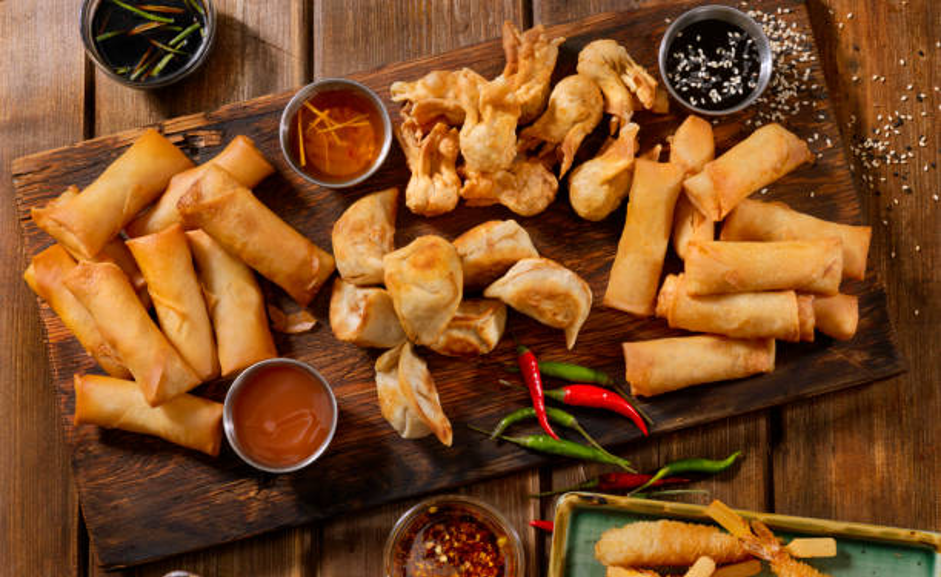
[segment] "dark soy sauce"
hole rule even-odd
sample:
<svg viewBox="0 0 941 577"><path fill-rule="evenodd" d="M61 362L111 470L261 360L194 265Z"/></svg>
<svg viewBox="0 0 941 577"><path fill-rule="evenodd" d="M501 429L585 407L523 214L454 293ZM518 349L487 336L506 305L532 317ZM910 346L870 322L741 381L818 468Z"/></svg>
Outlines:
<svg viewBox="0 0 941 577"><path fill-rule="evenodd" d="M745 100L757 88L760 69L760 59L757 43L740 27L722 20L709 19L693 23L679 32L670 45L667 61L668 79L677 93L691 105L707 110L721 110L733 107Z"/></svg>

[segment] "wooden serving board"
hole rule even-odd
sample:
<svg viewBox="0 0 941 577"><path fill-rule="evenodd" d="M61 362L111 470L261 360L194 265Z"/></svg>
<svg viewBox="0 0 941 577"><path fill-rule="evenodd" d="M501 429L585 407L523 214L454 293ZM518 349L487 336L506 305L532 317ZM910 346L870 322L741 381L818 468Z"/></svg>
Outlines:
<svg viewBox="0 0 941 577"><path fill-rule="evenodd" d="M499 367L514 362L513 342L507 338L490 356L466 362L424 352L455 430L453 447L445 448L432 437L416 441L401 440L379 414L372 370L379 351L366 351L334 340L327 322L328 290L323 290L311 306L320 323L312 333L276 337L279 353L313 363L332 384L339 400L340 420L334 444L319 462L295 475L269 476L248 468L227 448L215 459L140 435L73 426L72 374L98 370L46 305L40 303L62 426L72 447L73 467L87 525L102 565L113 569L479 480L546 463L544 457L482 439L465 425L492 426L502 415L527 403L526 392L497 387L496 378L508 375ZM690 389L643 402L642 407L656 420L655 433L669 431L893 376L903 370L887 315L884 291L872 278L844 285L844 291L860 295L860 323L857 338L841 344L821 336L814 344L781 344L774 373L739 381ZM278 144L278 117L291 94L285 93L224 107L216 111L167 120L158 127L200 163L238 134L250 135L279 169L255 191L264 202L320 246L329 249L331 225L349 204L365 193L390 186L404 188L409 176L397 145L382 170L355 191L334 191L306 185L283 161ZM485 220L515 218L529 231L540 253L573 269L591 284L596 303L600 303L623 222L623 208L600 224L580 220L569 207L564 189L547 212L532 218L518 218L501 207L463 208L429 220L400 209L396 245L402 246L421 234L435 233L450 238ZM859 223L862 215L828 99L820 99L814 109L788 119L787 126L805 138L822 135L813 147L823 153L814 167L804 167L772 186L766 198L783 200L796 209L841 222ZM16 200L28 255L39 252L52 241L29 220L29 208L47 203L70 184L86 186L141 133L133 130L18 159L13 166ZM622 378L621 341L676 335L660 319L640 319L595 305L572 353L565 351L563 333L511 312L507 328L545 359L568 360L602 368ZM569 38L562 48L554 80L573 73L578 50L594 38L613 38L624 44L637 60L655 72L657 46L668 17L674 18L690 5L674 5L596 16L550 29ZM504 61L499 38L442 55L401 63L353 76L380 93L396 118L398 107L387 100L392 81L416 79L430 70L468 66L491 78L501 72ZM623 419L582 410L578 415L589 430L608 446L639 439L636 429ZM640 118L644 143L661 141L684 117L680 115ZM724 119L717 129L719 151L748 134L748 112ZM811 34L803 4L783 0L762 6L768 12L780 5L794 9L786 17ZM229 381L202 386L197 393L221 400ZM604 128L582 147L583 160L596 151ZM270 301L285 301L279 290L265 284ZM820 68L814 65L810 81L825 87ZM680 263L671 253L666 269L679 270ZM823 149L823 137L830 137L834 146Z"/></svg>

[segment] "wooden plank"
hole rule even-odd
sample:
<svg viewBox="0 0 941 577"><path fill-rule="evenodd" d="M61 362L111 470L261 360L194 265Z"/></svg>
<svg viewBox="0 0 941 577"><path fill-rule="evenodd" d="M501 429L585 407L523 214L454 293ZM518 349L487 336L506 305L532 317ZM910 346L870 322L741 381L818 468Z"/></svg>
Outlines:
<svg viewBox="0 0 941 577"><path fill-rule="evenodd" d="M5 55L0 61L0 78L4 79L0 95L0 213L0 300L0 457L0 567L10 574L75 575L82 554L78 528L78 501L69 466L69 450L59 429L55 398L50 387L51 375L44 353L43 335L33 296L20 276L26 266L11 186L11 164L13 157L79 140L83 135L84 59L76 21L76 3L66 0L45 2L40 13L29 0L14 0L0 4L0 49Z"/></svg>
<svg viewBox="0 0 941 577"><path fill-rule="evenodd" d="M217 462L170 448L159 441L88 428L72 431L67 417L62 420L75 444L75 464L89 527L103 561L109 565L138 561L316 519L503 474L547 462L543 457L484 442L460 425L469 421L487 423L525 402L525 392L507 392L492 385L495 366L513 361L513 345L507 341L486 359L473 363L428 357L446 408L455 424L455 446L448 451L431 440L402 443L375 409L372 367L376 354L336 343L325 323L312 333L278 339L281 353L312 362L321 368L338 393L342 418L335 445L316 468L272 479L254 474L227 452ZM814 345L780 346L777 372L720 386L702 387L658 398L644 405L659 423L658 433L670 431L889 376L901 371L880 287L871 280L845 288L861 297L863 320L856 340L837 344L822 338ZM329 247L329 227L356 194L313 188L288 171L280 157L275 128L280 111L290 94L282 94L162 123L161 128L197 158L206 158L236 133L250 134L281 171L256 189L259 197L319 245ZM837 147L821 150L818 162L777 183L767 197L784 200L796 208L842 222L858 222L861 217L826 100L812 113L794 117L789 125L805 138L815 133L833 134ZM524 221L540 251L575 269L600 297L622 222L616 217L601 223L576 222L562 201L541 215ZM514 314L510 326L546 358L566 358L621 374L620 341L673 334L655 319L635 320L614 311L596 308L587 322L575 353L565 352L560 333ZM132 131L19 160L15 167L19 211L48 200L66 179L85 185L140 131ZM641 62L652 62L656 41L665 26L663 12L654 10L596 16L553 29L569 38L561 52L558 75L572 72L577 51L594 37L610 37L626 44ZM442 55L394 65L356 77L384 96L392 80L417 77L431 69L471 65L486 75L497 74L504 64L499 42L493 41ZM420 234L439 233L451 237L484 220L510 216L503 208L462 209L429 221L404 212L399 218L399 245ZM47 313L53 365L63 416L71 413L71 373L90 366L73 342ZM636 439L638 434L615 417L593 413L583 419L604 443L615 444ZM408 175L397 149L388 162L360 191L405 184ZM646 139L662 140L676 127L679 117L642 120ZM746 134L741 115L720 126L719 150ZM22 226L30 252L43 248L50 240L25 218ZM326 317L327 294L321 294L312 308L322 322ZM217 382L202 388L207 396L220 398L227 383ZM151 520L144 538L133 538L142 517ZM177 486L176 492L154 492L153 486Z"/></svg>
<svg viewBox="0 0 941 577"><path fill-rule="evenodd" d="M941 175L931 164L939 159L938 61L941 53L936 43L941 34L941 7L937 2L867 3L865 8L850 0L810 4L812 21L821 44L822 61L835 101L835 109L846 139L877 137L872 130L884 131L885 119L895 111L912 115L891 138L891 148L905 151L908 145L915 154L908 164L868 169L855 162L857 185L863 194L864 210L874 226L873 248L870 259L877 274L885 280L890 316L897 324L900 350L910 364L909 373L897 379L783 408L783 436L774 453L775 510L785 513L935 530L941 527L941 503L936 492L941 483L941 462L936 458L941 441L941 366L935 333L941 321L941 235L941 211L935 195L941 194ZM916 145L920 135L927 135L927 147ZM872 82L873 74L886 77L884 82ZM873 188L861 178L872 176ZM918 93L926 93L925 102L919 102ZM902 190L902 184L911 186L911 194Z"/></svg>
<svg viewBox="0 0 941 577"><path fill-rule="evenodd" d="M283 91L308 81L311 58L308 21L308 3L300 0L279 0L262 3L247 3L235 0L216 0L218 34L213 51L195 77L175 86L151 93L130 90L111 81L101 71L96 71L95 134L105 134L191 112L216 108L225 103L243 100L272 92ZM174 569L185 569L200 575L312 575L314 570L309 561L319 545L316 527L303 527L280 531L240 544L225 545L194 554L176 556L126 573L141 577L158 577ZM104 575L96 555L91 551L89 575Z"/></svg>
<svg viewBox="0 0 941 577"><path fill-rule="evenodd" d="M314 69L316 77L342 75L359 70L371 69L387 63L438 53L496 37L505 18L520 24L529 16L518 1L485 0L461 4L459 11L455 4L438 2L360 2L346 3L316 2L314 13ZM326 554L320 559L319 572L320 576L382 575L382 553L385 540L396 519L417 500L412 500L325 522L322 528L322 549ZM538 481L538 471L529 471L471 488L474 494L499 506L519 503L504 498L535 491ZM526 528L528 508L519 505L500 507L516 524L530 557L529 572L537 575L533 542ZM492 502L495 495L501 502Z"/></svg>

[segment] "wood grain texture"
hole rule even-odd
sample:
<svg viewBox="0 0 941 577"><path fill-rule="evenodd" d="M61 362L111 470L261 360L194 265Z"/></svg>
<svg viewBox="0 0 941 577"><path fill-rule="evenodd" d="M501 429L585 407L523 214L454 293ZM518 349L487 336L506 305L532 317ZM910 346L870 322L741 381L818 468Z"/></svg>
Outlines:
<svg viewBox="0 0 941 577"><path fill-rule="evenodd" d="M52 576L76 574L83 552L78 529L78 501L68 462L69 450L58 427L55 397L50 394L51 371L44 357L43 335L32 294L20 276L26 265L14 206L10 167L13 157L79 140L83 137L83 54L75 22L76 4L68 0L51 0L43 5L43 18L36 18L34 2L17 0L0 3L0 48L6 56L0 60L0 229L0 370L0 568L10 575L42 574Z"/></svg>
<svg viewBox="0 0 941 577"><path fill-rule="evenodd" d="M891 148L915 153L909 164L869 169L855 162L856 185L862 193L864 209L874 228L871 268L885 282L890 314L897 324L901 354L911 363L908 374L890 381L781 408L783 434L774 453L774 510L784 513L937 530L941 525L941 502L936 494L941 482L941 460L937 459L941 440L941 367L935 335L941 319L941 208L935 195L941 195L941 175L935 166L941 156L938 119L941 114L941 50L936 43L941 36L941 8L936 1L872 2L861 5L850 0L812 1L809 5L824 67L845 141L884 137L885 117L896 111L911 115L891 138ZM921 134L927 136L927 147L916 144ZM884 82L872 82L872 75L886 76Z"/></svg>
<svg viewBox="0 0 941 577"><path fill-rule="evenodd" d="M321 366L338 391L342 419L335 446L318 465L298 474L273 478L255 475L226 452L217 462L181 452L158 441L121 433L69 428L71 372L89 368L77 345L44 309L63 424L75 446L74 460L88 523L102 561L108 565L130 563L340 513L533 466L546 460L508 447L483 443L460 425L467 422L491 424L503 413L524 403L526 396L493 388L494 363L512 362L512 346L506 343L480 363L459 363L437 357L428 358L445 406L456 425L454 449L447 451L430 440L404 444L375 411L371 366L376 355L335 343L326 325L311 333L279 341L279 351ZM900 370L881 292L872 281L851 284L848 290L862 296L863 322L855 342L781 347L778 372L763 377L670 395L645 404L663 432L887 376ZM258 188L259 196L321 246L329 246L329 226L356 195L308 187L285 169L275 140L277 119L287 93L163 123L161 128L198 159L205 159L236 133L250 134L282 171ZM563 198L543 215L523 221L541 252L572 267L589 281L596 295L601 295L621 225L620 217L598 224L575 221ZM560 334L514 314L510 325L546 358L570 358L621 374L620 341L668 334L661 321L633 321L621 313L595 308L573 356L565 353ZM32 204L45 201L65 178L86 185L139 131L130 132L19 160L14 169L21 215ZM769 197L783 199L796 208L848 223L862 220L839 146L825 150L815 167L802 169L775 186ZM626 44L638 60L649 64L664 25L664 12L655 10L593 17L556 30L570 38L560 56L559 75L572 71L577 50L594 37L613 37ZM502 53L496 41L355 76L385 96L391 80L416 78L428 70L469 65L490 76L502 69ZM509 215L502 209L462 209L430 221L402 213L397 241L400 246L418 234L439 231L450 238L482 220ZM616 445L637 437L620 419L585 413L584 422L604 442ZM360 191L403 184L407 178L399 151ZM795 119L790 126L806 138L814 132L836 133L825 102L823 121L809 114ZM644 122L646 139L660 140L673 129L679 118ZM721 127L720 149L743 136L740 116ZM25 241L31 254L50 241L24 220ZM320 295L313 308L320 320L326 319L326 295ZM220 399L226 383L205 386L206 395ZM174 486L174 491L153 492L153 486ZM817 199L805 194L809 186L819 191Z"/></svg>

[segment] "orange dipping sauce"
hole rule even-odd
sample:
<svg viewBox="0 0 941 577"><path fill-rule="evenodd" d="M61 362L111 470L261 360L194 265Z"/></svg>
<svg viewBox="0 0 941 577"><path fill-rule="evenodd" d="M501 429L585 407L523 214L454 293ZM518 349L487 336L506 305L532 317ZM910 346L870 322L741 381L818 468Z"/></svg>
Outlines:
<svg viewBox="0 0 941 577"><path fill-rule="evenodd" d="M333 425L333 412L331 399L321 383L303 369L289 365L273 365L260 368L242 386L234 400L232 418L238 443L243 452L259 463L274 468L287 467L301 462L318 450L328 437Z"/></svg>
<svg viewBox="0 0 941 577"><path fill-rule="evenodd" d="M289 140L292 144L291 152L300 168L312 176L324 181L352 179L367 171L379 155L384 139L383 125L380 113L368 98L352 90L335 89L317 93L299 108L290 126Z"/></svg>

